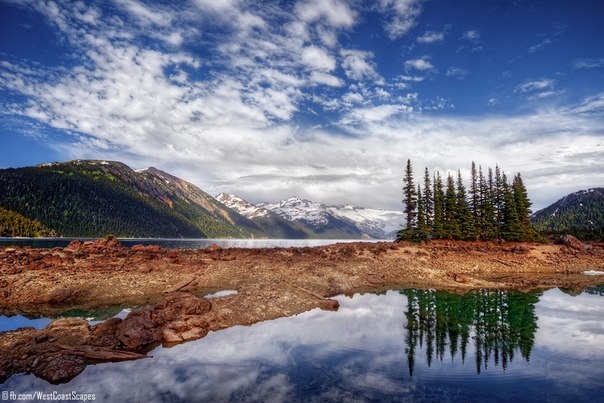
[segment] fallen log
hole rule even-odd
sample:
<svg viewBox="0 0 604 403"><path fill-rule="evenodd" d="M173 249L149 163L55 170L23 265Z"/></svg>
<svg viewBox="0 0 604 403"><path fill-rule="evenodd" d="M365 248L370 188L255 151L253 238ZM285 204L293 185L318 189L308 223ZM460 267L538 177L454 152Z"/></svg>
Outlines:
<svg viewBox="0 0 604 403"><path fill-rule="evenodd" d="M180 290L193 282L197 277L192 277L192 278L184 280L169 288L163 291L165 293L169 293L176 292Z"/></svg>
<svg viewBox="0 0 604 403"><path fill-rule="evenodd" d="M115 362L116 361L122 361L139 359L144 358L150 358L147 355L129 351L117 350L101 347L87 345L77 346L68 346L60 344L56 346L62 350L62 353L78 356L94 360L107 361Z"/></svg>

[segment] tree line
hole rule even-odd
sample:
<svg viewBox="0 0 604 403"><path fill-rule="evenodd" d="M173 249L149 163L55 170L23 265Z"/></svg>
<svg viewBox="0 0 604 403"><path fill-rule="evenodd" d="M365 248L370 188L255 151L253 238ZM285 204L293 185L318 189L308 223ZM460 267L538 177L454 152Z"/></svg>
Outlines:
<svg viewBox="0 0 604 403"><path fill-rule="evenodd" d="M454 177L450 173L444 179L438 171L431 174L426 166L422 183L415 182L411 161L408 159L405 171L403 191L403 202L406 219L406 227L399 231L397 240L424 241L431 239L479 240L535 241L539 238L529 219L531 203L520 173L516 174L510 182L506 174L496 165L494 170L489 167L486 173L472 161L470 187L467 191L460 172Z"/></svg>

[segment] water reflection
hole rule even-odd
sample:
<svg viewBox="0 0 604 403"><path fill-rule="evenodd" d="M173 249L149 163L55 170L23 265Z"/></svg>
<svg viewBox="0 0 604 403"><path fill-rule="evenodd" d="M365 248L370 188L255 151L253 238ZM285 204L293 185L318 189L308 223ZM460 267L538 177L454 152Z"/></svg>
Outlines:
<svg viewBox="0 0 604 403"><path fill-rule="evenodd" d="M213 333L198 341L154 350L152 359L91 366L68 384L55 386L28 375L13 376L2 386L2 390L30 391L34 390L96 393L96 401L364 401L372 400L425 401L568 401L597 401L604 392L601 382L604 377L604 308L601 295L585 293L573 297L558 290L529 294L499 291L482 291L461 296L431 291L405 290L401 292L391 291L381 295L369 294L338 298L341 308L336 312L315 310L296 316L244 327L240 326Z"/></svg>
<svg viewBox="0 0 604 403"><path fill-rule="evenodd" d="M443 361L447 349L452 361L460 353L462 362L465 362L469 343L473 340L474 345L476 373L480 374L482 369L487 369L491 360L495 366L501 365L504 371L517 352L528 362L533 347L537 324L537 317L534 312L541 293L524 293L513 291L491 290L482 290L462 295L456 295L441 291L429 290L407 290L401 292L408 297L406 316L407 321L405 337L409 374L413 375L418 345L424 349L428 368L432 365L434 358Z"/></svg>

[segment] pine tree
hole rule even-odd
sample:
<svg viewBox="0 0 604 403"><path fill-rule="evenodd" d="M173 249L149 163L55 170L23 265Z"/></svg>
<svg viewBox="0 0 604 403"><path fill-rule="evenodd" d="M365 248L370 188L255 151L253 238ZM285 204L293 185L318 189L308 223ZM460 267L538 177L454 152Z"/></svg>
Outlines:
<svg viewBox="0 0 604 403"><path fill-rule="evenodd" d="M433 205L434 216L432 224L432 232L435 238L442 239L446 237L445 228L445 197L443 184L442 179L439 172L436 172L433 182L434 186L433 185L434 190Z"/></svg>
<svg viewBox="0 0 604 403"><path fill-rule="evenodd" d="M403 239L410 240L412 237L413 230L415 226L417 217L417 195L414 182L413 171L410 159L408 159L406 167L405 174L403 181L404 182L403 191L403 196L404 212L406 216L406 228L400 231L399 234L398 239Z"/></svg>
<svg viewBox="0 0 604 403"><path fill-rule="evenodd" d="M494 185L492 189L493 204L494 208L496 225L498 229L498 237L500 234L500 230L503 226L504 212L504 182L504 178L498 165L495 166L495 172Z"/></svg>
<svg viewBox="0 0 604 403"><path fill-rule="evenodd" d="M479 228L481 223L481 216L482 214L481 209L482 205L481 200L481 192L480 187L479 176L477 172L476 166L474 161L472 161L471 170L470 200L470 207L474 223L475 228Z"/></svg>
<svg viewBox="0 0 604 403"><path fill-rule="evenodd" d="M471 210L467 200L465 187L462 180L461 172L458 170L456 185L457 206L456 217L460 231L460 239L469 240L475 240L478 238Z"/></svg>
<svg viewBox="0 0 604 403"><path fill-rule="evenodd" d="M512 186L508 184L506 175L502 174L503 192L503 201L504 199L503 214L502 229L501 234L503 238L508 241L522 241L523 239L522 227L521 226L516 203Z"/></svg>
<svg viewBox="0 0 604 403"><path fill-rule="evenodd" d="M445 238L452 239L460 239L461 233L458 218L458 213L457 209L458 205L457 197L455 189L455 183L453 177L449 174L447 179L447 183L445 195L445 209L444 218L445 216L444 228Z"/></svg>
<svg viewBox="0 0 604 403"><path fill-rule="evenodd" d="M421 187L418 183L417 190L417 206L418 210L417 223L417 227L415 233L414 240L423 241L427 241L429 238L429 227L425 213L424 202L422 195Z"/></svg>
<svg viewBox="0 0 604 403"><path fill-rule="evenodd" d="M534 240L537 238L537 234L530 221L531 207L532 203L528 197L528 193L526 188L523 183L520 173L519 173L513 178L512 189L520 226L521 227L522 237L525 240Z"/></svg>
<svg viewBox="0 0 604 403"><path fill-rule="evenodd" d="M424 213L428 227L431 228L432 226L434 214L434 204L432 186L429 171L427 167L425 167L424 176L423 199L423 203Z"/></svg>
<svg viewBox="0 0 604 403"><path fill-rule="evenodd" d="M480 238L483 240L490 240L498 238L495 224L495 211L493 203L492 187L493 179L492 170L490 167L488 171L489 178L488 183L483 174L481 167L479 167L479 177L480 199L480 208L481 212L480 221Z"/></svg>

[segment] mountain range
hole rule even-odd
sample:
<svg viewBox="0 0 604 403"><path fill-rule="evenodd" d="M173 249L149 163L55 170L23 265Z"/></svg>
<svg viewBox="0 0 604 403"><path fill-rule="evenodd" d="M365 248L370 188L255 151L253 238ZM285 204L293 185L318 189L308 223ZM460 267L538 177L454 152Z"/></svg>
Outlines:
<svg viewBox="0 0 604 403"><path fill-rule="evenodd" d="M235 195L222 193L217 196L217 199L227 206L262 226L261 222L267 218L280 219L293 224L303 231L312 233L321 238L340 238L345 239L349 238L358 239L366 238L387 239L394 239L403 219L403 212L371 209L346 205L326 205L311 201L302 199L296 196L276 203L262 203L255 205L250 203Z"/></svg>
<svg viewBox="0 0 604 403"><path fill-rule="evenodd" d="M275 202L252 204L235 195L223 193L214 197L193 184L153 167L135 171L121 162L94 160L75 160L70 162L42 164L34 167L0 169L0 236L34 236L101 237L110 234L121 237L206 238L363 239L393 239L404 221L403 212L356 207L351 205L327 205L295 197ZM531 215L532 224L542 233L557 234L569 233L583 239L604 239L604 188L594 188L569 194L551 205Z"/></svg>
<svg viewBox="0 0 604 403"><path fill-rule="evenodd" d="M152 167L136 171L121 162L96 160L75 160L70 162L43 164L33 167L2 169L0 175L0 215L10 217L7 222L21 223L26 219L42 224L46 234L49 230L58 236L75 237L97 237L109 234L122 237L209 238L317 238L340 239L391 238L402 220L402 213L380 211L347 206L326 206L297 198L293 198L277 203L254 206L235 196L222 194L215 198L194 185L168 173ZM2 233L15 234L8 230Z"/></svg>

